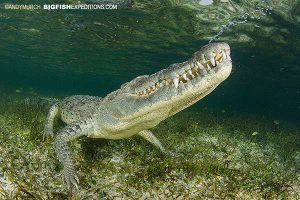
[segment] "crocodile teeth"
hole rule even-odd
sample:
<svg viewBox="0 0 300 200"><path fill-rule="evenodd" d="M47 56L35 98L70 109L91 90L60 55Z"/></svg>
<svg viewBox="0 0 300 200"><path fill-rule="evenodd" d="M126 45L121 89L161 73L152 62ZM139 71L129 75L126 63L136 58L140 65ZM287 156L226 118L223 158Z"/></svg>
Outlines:
<svg viewBox="0 0 300 200"><path fill-rule="evenodd" d="M211 56L210 59L211 64L214 66L216 65L215 60L213 56Z"/></svg>
<svg viewBox="0 0 300 200"><path fill-rule="evenodd" d="M209 64L207 64L207 69L210 70L211 70L211 68Z"/></svg>
<svg viewBox="0 0 300 200"><path fill-rule="evenodd" d="M205 67L200 63L201 62L196 61L197 66L201 69Z"/></svg>
<svg viewBox="0 0 300 200"><path fill-rule="evenodd" d="M227 57L226 53L222 50L222 57L226 59Z"/></svg>
<svg viewBox="0 0 300 200"><path fill-rule="evenodd" d="M204 74L208 73L207 72L205 68L200 62L196 62L199 67Z"/></svg>
<svg viewBox="0 0 300 200"><path fill-rule="evenodd" d="M176 89L178 87L179 79L178 78L174 78L173 81Z"/></svg>
<svg viewBox="0 0 300 200"><path fill-rule="evenodd" d="M192 76L193 79L194 77L194 76L191 70L190 71L189 69L188 74Z"/></svg>
<svg viewBox="0 0 300 200"><path fill-rule="evenodd" d="M225 54L227 55L227 60L228 58L231 62L231 58L229 54L230 53Z"/></svg>
<svg viewBox="0 0 300 200"><path fill-rule="evenodd" d="M216 61L217 66L220 62L218 61Z"/></svg>
<svg viewBox="0 0 300 200"><path fill-rule="evenodd" d="M184 74L182 76L185 80L189 80L187 78L187 76L188 75Z"/></svg>
<svg viewBox="0 0 300 200"><path fill-rule="evenodd" d="M145 89L143 92L144 95L147 95L145 94L147 93Z"/></svg>

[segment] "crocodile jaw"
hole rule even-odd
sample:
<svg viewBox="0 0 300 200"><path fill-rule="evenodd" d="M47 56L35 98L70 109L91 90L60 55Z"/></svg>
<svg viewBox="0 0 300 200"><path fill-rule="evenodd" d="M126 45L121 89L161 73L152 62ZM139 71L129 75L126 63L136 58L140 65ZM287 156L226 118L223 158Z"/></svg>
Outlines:
<svg viewBox="0 0 300 200"><path fill-rule="evenodd" d="M148 97L147 101L156 103L149 104L145 103L139 110L132 115L126 115L126 119L129 121L139 118L147 118L147 120L154 119L158 119L158 121L161 121L168 117L169 117L190 106L203 98L211 92L223 81L229 76L231 71L232 67L231 61L227 60L229 61L224 62L222 66L220 66L214 71L209 72L206 76L197 78L193 80L189 83L183 84L179 84L177 88L173 85L170 85L162 90L160 96L154 96ZM142 104L139 100L140 104Z"/></svg>
<svg viewBox="0 0 300 200"><path fill-rule="evenodd" d="M231 61L228 60L221 64L223 65L211 70L206 76L197 78L189 84L179 84L178 88L174 90L174 88L170 88L175 95L171 100L172 101L172 105L167 101L166 107L170 107L170 110L168 116L171 116L184 109L190 106L200 100L206 96L211 92L223 81L229 76L231 71L232 67Z"/></svg>
<svg viewBox="0 0 300 200"><path fill-rule="evenodd" d="M213 43L203 47L197 52L193 56L190 60L178 64L174 64L169 67L149 76L144 76L138 77L130 82L123 85L120 89L106 97L104 101L108 109L113 116L123 122L132 124L141 123L145 124L146 128L151 128L169 116L173 115L198 101L207 95L229 76L232 68L229 45L225 43Z"/></svg>

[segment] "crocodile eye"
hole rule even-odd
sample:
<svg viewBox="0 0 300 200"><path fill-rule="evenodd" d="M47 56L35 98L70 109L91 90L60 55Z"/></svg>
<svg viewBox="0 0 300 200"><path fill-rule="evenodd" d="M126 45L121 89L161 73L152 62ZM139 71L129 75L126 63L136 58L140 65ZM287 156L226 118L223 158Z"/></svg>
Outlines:
<svg viewBox="0 0 300 200"><path fill-rule="evenodd" d="M142 84L148 81L148 77L150 76L146 75L142 75L144 76L139 76L134 79L133 81L134 81L139 84Z"/></svg>

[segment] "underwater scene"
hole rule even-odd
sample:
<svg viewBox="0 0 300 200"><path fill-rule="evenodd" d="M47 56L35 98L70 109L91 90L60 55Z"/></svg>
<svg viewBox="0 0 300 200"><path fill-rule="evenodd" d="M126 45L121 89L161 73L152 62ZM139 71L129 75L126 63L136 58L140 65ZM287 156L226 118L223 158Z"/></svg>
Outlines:
<svg viewBox="0 0 300 200"><path fill-rule="evenodd" d="M0 4L0 199L71 199L75 200L106 199L174 199L178 200L197 199L300 199L300 1L295 0L114 0L2 0Z"/></svg>

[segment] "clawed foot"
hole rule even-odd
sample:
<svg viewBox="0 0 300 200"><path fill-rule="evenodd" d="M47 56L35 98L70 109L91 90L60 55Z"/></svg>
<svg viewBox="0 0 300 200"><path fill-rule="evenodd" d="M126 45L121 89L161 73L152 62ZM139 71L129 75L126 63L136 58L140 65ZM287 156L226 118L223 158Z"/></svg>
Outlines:
<svg viewBox="0 0 300 200"><path fill-rule="evenodd" d="M64 168L63 173L65 183L66 182L68 189L73 189L74 187L78 190L79 179L78 178L76 174L75 169L70 168L68 169L69 168Z"/></svg>
<svg viewBox="0 0 300 200"><path fill-rule="evenodd" d="M167 150L161 145L160 144L159 148L161 152L162 153L167 156L169 156L173 157L175 154L175 153L169 150Z"/></svg>
<svg viewBox="0 0 300 200"><path fill-rule="evenodd" d="M165 150L164 154L165 152L165 155L172 157L176 157L176 155L173 151L167 150Z"/></svg>
<svg viewBox="0 0 300 200"><path fill-rule="evenodd" d="M53 131L53 129L46 126L45 127L43 133L43 139L47 138L48 137L53 137L54 136Z"/></svg>

